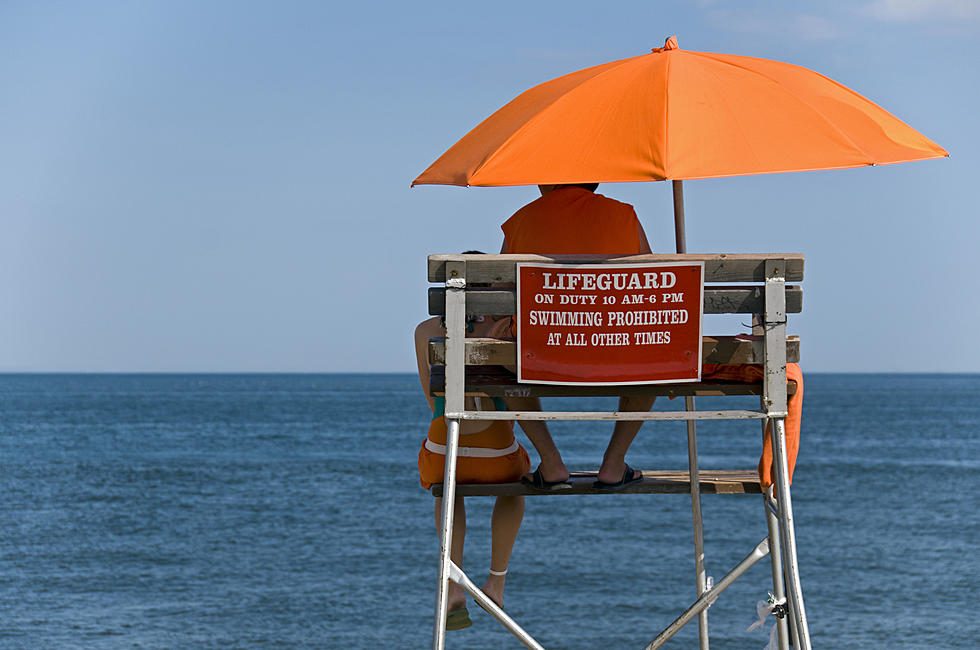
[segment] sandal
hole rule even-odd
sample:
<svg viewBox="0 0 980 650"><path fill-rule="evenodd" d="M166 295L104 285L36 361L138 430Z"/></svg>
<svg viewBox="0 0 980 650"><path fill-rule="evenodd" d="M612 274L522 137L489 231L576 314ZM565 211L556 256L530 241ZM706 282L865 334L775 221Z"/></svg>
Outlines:
<svg viewBox="0 0 980 650"><path fill-rule="evenodd" d="M549 481L545 480L539 466L530 476L522 476L521 481L523 484L539 492L551 492L567 490L573 488L567 479L560 481Z"/></svg>
<svg viewBox="0 0 980 650"><path fill-rule="evenodd" d="M634 476L635 470L628 465L626 465L623 476L618 482L608 483L597 479L593 484L593 488L596 490L613 492L621 490L633 483L642 480L642 472L639 477Z"/></svg>
<svg viewBox="0 0 980 650"><path fill-rule="evenodd" d="M471 626L472 622L468 614L468 610L464 607L464 608L451 611L447 613L446 622L446 630L458 630L467 628Z"/></svg>

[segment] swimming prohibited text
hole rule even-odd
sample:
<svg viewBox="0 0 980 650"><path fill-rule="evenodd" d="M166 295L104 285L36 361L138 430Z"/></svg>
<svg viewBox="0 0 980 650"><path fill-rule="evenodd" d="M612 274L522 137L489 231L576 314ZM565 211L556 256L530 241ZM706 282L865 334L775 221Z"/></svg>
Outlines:
<svg viewBox="0 0 980 650"><path fill-rule="evenodd" d="M591 266L583 265L518 264L518 380L522 382L561 384L632 384L695 381L700 380L701 334L703 291L703 262L678 264L666 263Z"/></svg>

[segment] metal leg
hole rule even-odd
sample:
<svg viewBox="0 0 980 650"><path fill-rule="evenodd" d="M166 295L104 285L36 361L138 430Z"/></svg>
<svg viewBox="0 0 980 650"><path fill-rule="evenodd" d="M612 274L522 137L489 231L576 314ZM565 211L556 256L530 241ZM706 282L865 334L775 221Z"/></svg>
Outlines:
<svg viewBox="0 0 980 650"><path fill-rule="evenodd" d="M792 648L800 648L800 637L796 620L792 608L791 603L787 602L788 611L787 618L787 625L790 633Z"/></svg>
<svg viewBox="0 0 980 650"><path fill-rule="evenodd" d="M780 561L773 563L774 584L778 581L784 595L783 600L787 610L787 615L784 621L790 637L790 645L795 648L800 648L798 629L793 612L792 604L785 596L785 579L783 567L783 560L780 553ZM770 487L764 497L768 516L775 518L776 539L775 544L782 544L785 535L779 526L780 509L778 505L772 497L774 487Z"/></svg>
<svg viewBox="0 0 980 650"><path fill-rule="evenodd" d="M442 519L440 533L440 563L433 631L433 650L443 650L445 646L446 618L448 611L448 581L451 576L451 566L450 553L452 537L456 484L456 466L460 426L460 419L448 419L443 493Z"/></svg>
<svg viewBox="0 0 980 650"><path fill-rule="evenodd" d="M464 357L465 339L466 261L453 261L446 264L446 366L445 417L447 425L446 448L443 490L443 505L440 535L440 563L433 630L432 650L443 650L445 645L445 620L448 608L448 580L451 576L450 561L456 486L456 469L460 428L460 415L464 409L465 364Z"/></svg>
<svg viewBox="0 0 980 650"><path fill-rule="evenodd" d="M697 450L696 423L692 420L687 420L687 427L689 462L689 471L694 541L697 596L701 597L707 589L703 535L703 521L701 507L698 454ZM700 650L709 650L708 617L707 607L698 614ZM690 396L685 398L686 411L695 411L695 398Z"/></svg>
<svg viewBox="0 0 980 650"><path fill-rule="evenodd" d="M764 505L767 518L773 588L773 593L776 603L785 602L785 589L783 576L782 557L778 519L776 515L769 507L769 495L766 495ZM779 650L789 650L789 634L786 616L776 618L778 641Z"/></svg>
<svg viewBox="0 0 980 650"><path fill-rule="evenodd" d="M770 432L772 440L773 456L776 478L775 486L780 515L780 524L784 553L783 562L789 595L788 602L794 621L799 641L798 650L811 650L811 647L799 573L789 480L785 436L785 423L783 418L772 418Z"/></svg>

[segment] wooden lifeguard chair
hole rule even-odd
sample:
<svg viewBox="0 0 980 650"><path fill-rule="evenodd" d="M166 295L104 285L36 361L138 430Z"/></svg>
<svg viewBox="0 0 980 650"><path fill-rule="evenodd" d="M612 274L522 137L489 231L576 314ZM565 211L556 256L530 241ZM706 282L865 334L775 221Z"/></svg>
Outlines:
<svg viewBox="0 0 980 650"><path fill-rule="evenodd" d="M802 282L804 259L800 254L655 254L625 257L509 255L429 255L428 280L439 285L429 289L429 314L445 316L446 338L429 340L432 395L444 395L447 426L445 481L432 487L433 496L444 496L440 535L440 558L432 648L444 649L448 600L447 579L455 582L529 648L543 647L480 590L450 558L455 496L541 495L520 483L487 485L456 485L456 465L461 420L662 420L687 422L689 471L643 470L643 479L624 488L623 493L691 493L695 550L695 571L698 599L645 646L657 649L694 618L699 618L700 648L708 649L707 608L734 581L768 553L771 561L773 593L779 648L811 649L798 567L785 436L788 394L797 389L794 382L787 383L786 362L799 359L799 339L786 336L787 314L802 310L802 287L787 282ZM513 339L465 338L465 319L468 314L510 315L519 313L518 291L511 288L470 288L473 283L512 286L527 263L598 269L664 264L698 264L703 268L701 302L704 314L753 314L753 335L699 336L699 363L762 365L764 377L759 383L707 382L696 379L677 382L581 385L524 382L501 367L518 365L518 343ZM761 494L769 532L741 561L712 586L707 584L702 534L701 495L716 493ZM756 470L703 471L699 470L695 421L720 419L757 420L769 424L776 483L764 494ZM465 395L505 397L625 395L685 396L685 411L615 412L524 412L465 410ZM761 409L696 411L694 397L699 395L761 395ZM573 472L571 489L549 494L608 494L592 488L595 473Z"/></svg>

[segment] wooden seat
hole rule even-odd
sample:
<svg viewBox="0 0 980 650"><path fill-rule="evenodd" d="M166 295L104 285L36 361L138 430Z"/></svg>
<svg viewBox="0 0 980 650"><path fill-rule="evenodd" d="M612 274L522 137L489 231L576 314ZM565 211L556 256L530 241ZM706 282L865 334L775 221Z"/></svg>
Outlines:
<svg viewBox="0 0 980 650"><path fill-rule="evenodd" d="M520 482L496 484L457 484L456 494L460 496L567 495L600 494L646 494L650 493L673 494L690 494L691 490L689 472L681 470L643 470L643 479L615 492L597 490L592 487L598 472L572 472L570 477L571 489L548 492L536 490ZM762 494L757 472L750 470L701 470L699 474L700 494ZM439 483L433 485L431 489L433 496L441 498L443 485Z"/></svg>
<svg viewBox="0 0 980 650"><path fill-rule="evenodd" d="M515 270L517 262L592 264L635 262L660 262L703 261L705 265L704 314L762 314L765 310L766 288L745 283L766 281L766 261L777 257L768 255L669 255L657 254L625 257L594 256L486 255L433 255L429 256L428 273L430 282L447 282L447 264L463 262L466 266L466 283L481 286L466 288L465 314L507 316L516 313ZM464 356L466 393L495 397L668 396L763 395L763 383L717 382L615 386L570 386L518 383L513 373L502 368L516 364L516 341L508 338L466 338ZM751 334L703 336L702 364L765 364L766 342L760 331ZM445 395L445 338L432 338L429 343L430 391L432 395ZM785 281L802 281L804 262L802 254L779 255ZM802 286L783 284L784 313L799 313L802 309ZM430 315L446 315L446 286L429 288L428 303ZM800 355L800 342L797 336L785 336L785 362L798 362ZM791 381L787 384L787 395L795 394L796 384Z"/></svg>

